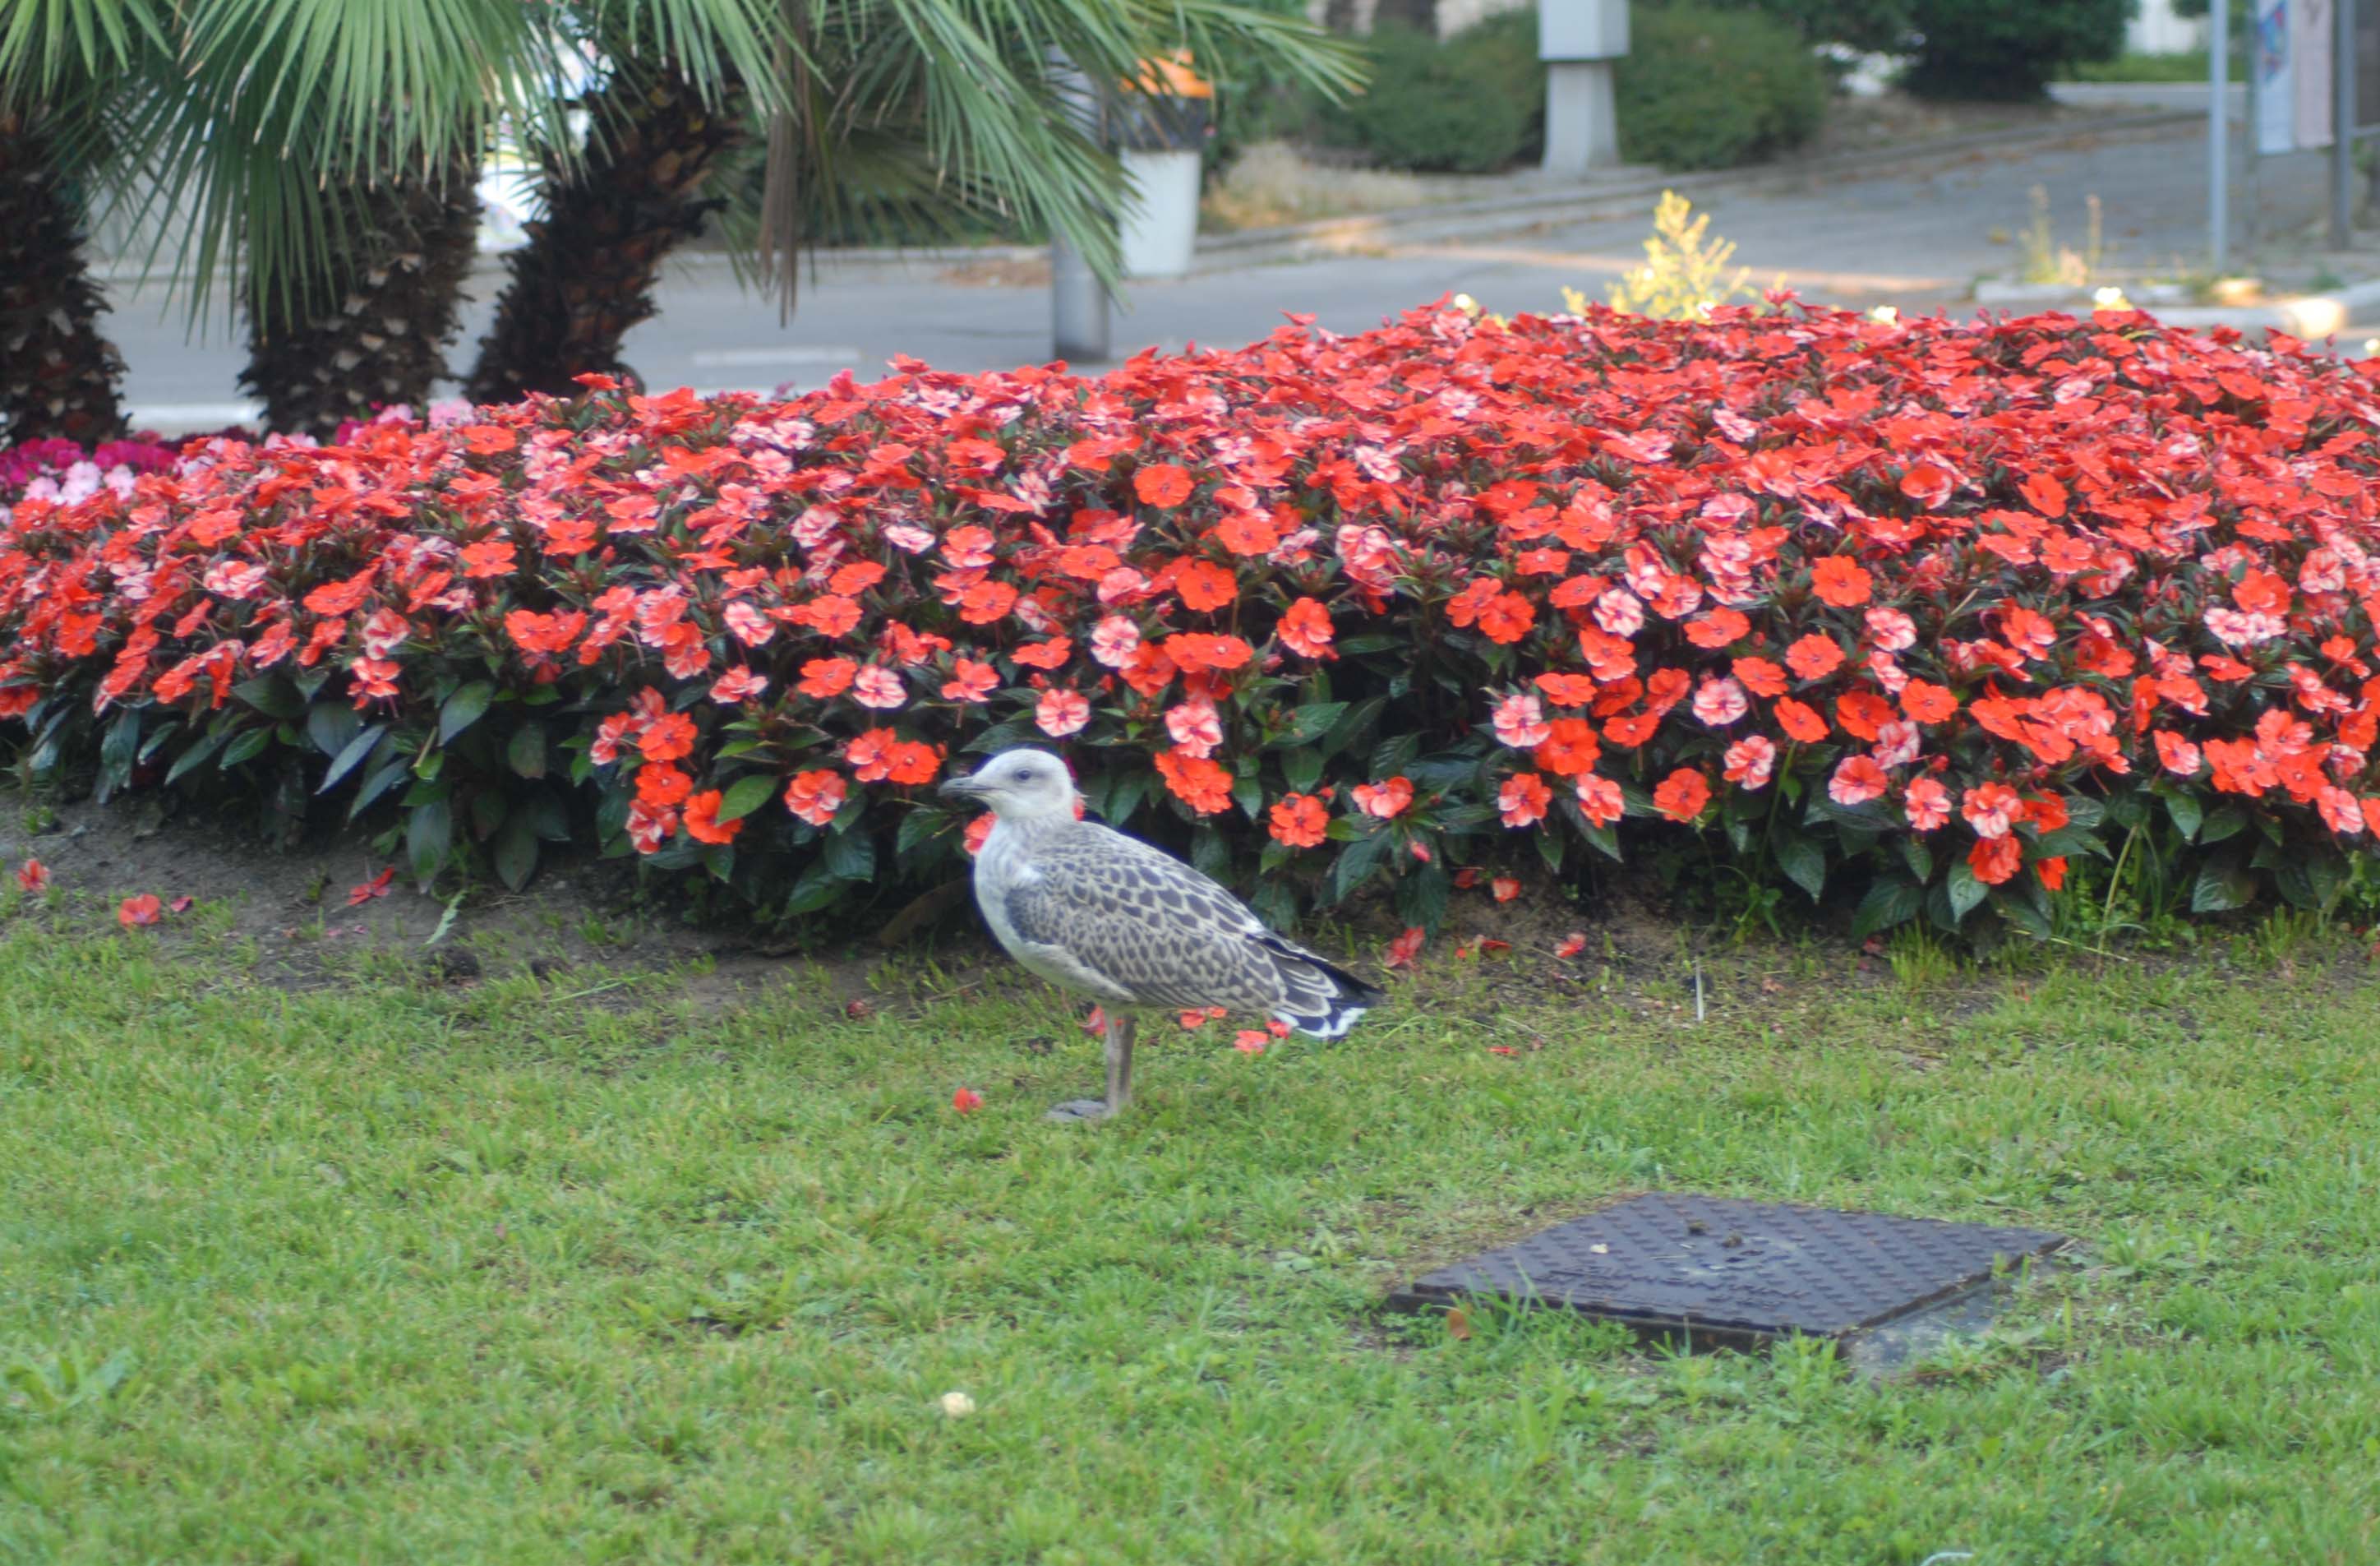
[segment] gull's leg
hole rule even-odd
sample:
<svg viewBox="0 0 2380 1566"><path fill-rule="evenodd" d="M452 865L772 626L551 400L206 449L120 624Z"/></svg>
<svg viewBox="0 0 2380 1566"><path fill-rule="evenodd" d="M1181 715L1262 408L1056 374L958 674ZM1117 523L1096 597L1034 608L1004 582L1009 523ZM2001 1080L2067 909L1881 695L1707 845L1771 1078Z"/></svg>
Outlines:
<svg viewBox="0 0 2380 1566"><path fill-rule="evenodd" d="M1119 1113L1129 1105L1131 1097L1131 1071L1136 1020L1129 1015L1110 1019L1106 1047L1107 1082L1107 1110L1110 1114Z"/></svg>
<svg viewBox="0 0 2380 1566"><path fill-rule="evenodd" d="M1103 1038L1107 1080L1107 1098L1072 1100L1055 1106L1044 1118L1065 1123L1100 1121L1119 1111L1129 1100L1129 1076L1133 1033L1132 1019L1108 1015Z"/></svg>

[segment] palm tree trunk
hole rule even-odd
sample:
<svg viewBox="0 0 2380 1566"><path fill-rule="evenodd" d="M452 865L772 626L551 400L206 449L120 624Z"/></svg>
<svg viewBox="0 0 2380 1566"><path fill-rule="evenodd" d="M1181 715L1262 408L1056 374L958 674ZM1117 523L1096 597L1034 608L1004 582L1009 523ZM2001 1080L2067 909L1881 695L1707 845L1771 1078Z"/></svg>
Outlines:
<svg viewBox="0 0 2380 1566"><path fill-rule="evenodd" d="M577 166L567 175L548 162L547 216L528 225L529 242L508 258L510 275L465 390L475 403L505 402L534 392L576 395L575 375L590 372L629 376L619 356L625 334L656 312L652 291L668 251L698 230L704 215L722 202L704 198L709 182L743 135L738 101L709 108L695 87L673 69L616 75L592 104L599 133Z"/></svg>
<svg viewBox="0 0 2380 1566"><path fill-rule="evenodd" d="M250 355L241 385L262 403L268 430L329 437L344 420L370 419L380 407L402 404L419 413L446 370L444 349L458 331L461 291L474 254L479 208L474 161L459 155L437 171L353 191L341 219L350 235L345 280L311 285L297 300L250 299Z"/></svg>
<svg viewBox="0 0 2380 1566"><path fill-rule="evenodd" d="M125 422L118 391L125 367L115 348L97 328L104 299L86 263L81 215L67 193L49 140L33 111L0 112L0 443L57 437L91 445L118 437Z"/></svg>

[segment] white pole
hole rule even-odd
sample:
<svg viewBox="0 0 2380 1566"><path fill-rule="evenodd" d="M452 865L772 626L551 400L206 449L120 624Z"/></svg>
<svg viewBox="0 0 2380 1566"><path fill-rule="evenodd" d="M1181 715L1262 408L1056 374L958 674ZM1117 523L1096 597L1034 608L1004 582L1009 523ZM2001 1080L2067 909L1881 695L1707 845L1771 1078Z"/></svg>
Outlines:
<svg viewBox="0 0 2380 1566"><path fill-rule="evenodd" d="M2228 270L2228 0L2211 0L2209 10L2210 102L2209 112L2209 219L2211 270L2218 278Z"/></svg>
<svg viewBox="0 0 2380 1566"><path fill-rule="evenodd" d="M1074 363L1104 361L1111 352L1108 292L1085 258L1061 237L1053 234L1050 247L1053 351L1055 358ZM1086 135L1098 139L1099 103L1087 78L1068 61L1053 53L1050 58L1052 82L1071 118Z"/></svg>
<svg viewBox="0 0 2380 1566"><path fill-rule="evenodd" d="M2330 237L2335 249L2349 249L2353 240L2351 188L2353 131L2359 113L2355 82L2356 0L2334 0L2333 84L2333 140L2330 166Z"/></svg>

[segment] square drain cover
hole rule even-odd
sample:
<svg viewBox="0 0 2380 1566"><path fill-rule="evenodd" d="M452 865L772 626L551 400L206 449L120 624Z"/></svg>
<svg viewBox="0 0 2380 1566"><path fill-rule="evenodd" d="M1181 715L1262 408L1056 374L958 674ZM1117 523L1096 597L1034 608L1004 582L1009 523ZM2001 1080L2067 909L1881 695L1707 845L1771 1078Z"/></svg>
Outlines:
<svg viewBox="0 0 2380 1566"><path fill-rule="evenodd" d="M1481 1295L1566 1308L1652 1332L1686 1335L1715 1346L1753 1347L1789 1334L1843 1338L1988 1284L1996 1262L2012 1262L2056 1249L2066 1238L2051 1232L1677 1194L1653 1193L1631 1197L1522 1241L1425 1276L1390 1297L1392 1306L1420 1310Z"/></svg>

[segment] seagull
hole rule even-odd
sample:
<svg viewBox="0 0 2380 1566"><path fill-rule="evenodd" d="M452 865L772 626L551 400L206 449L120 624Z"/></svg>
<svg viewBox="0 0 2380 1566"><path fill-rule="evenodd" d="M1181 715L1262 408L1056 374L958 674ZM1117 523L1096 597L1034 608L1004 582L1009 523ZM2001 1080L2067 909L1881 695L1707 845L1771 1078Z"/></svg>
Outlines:
<svg viewBox="0 0 2380 1566"><path fill-rule="evenodd" d="M941 795L987 806L997 819L975 860L972 890L999 944L1026 968L1066 990L1094 999L1105 1012L1106 1097L1061 1103L1047 1118L1077 1123L1107 1119L1128 1106L1135 1024L1126 1008L1222 1008L1267 1015L1315 1038L1339 1038L1386 994L1273 931L1222 886L1187 864L1103 824L1077 819L1078 795L1063 761L1045 750L1013 747L995 756L972 774L945 781Z"/></svg>

